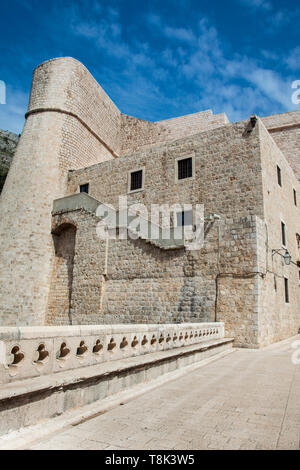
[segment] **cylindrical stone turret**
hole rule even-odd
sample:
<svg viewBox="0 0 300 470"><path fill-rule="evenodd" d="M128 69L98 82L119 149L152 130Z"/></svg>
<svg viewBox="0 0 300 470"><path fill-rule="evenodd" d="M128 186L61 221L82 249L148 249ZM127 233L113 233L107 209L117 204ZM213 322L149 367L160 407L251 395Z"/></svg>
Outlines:
<svg viewBox="0 0 300 470"><path fill-rule="evenodd" d="M61 58L48 61L37 67L34 72L29 107L24 128L6 181L0 199L0 238L1 242L0 257L0 325L40 325L44 324L48 298L54 251L51 229L51 212L54 199L65 196L67 191L67 170L84 167L116 157L119 149L120 112L85 67L73 58Z"/></svg>

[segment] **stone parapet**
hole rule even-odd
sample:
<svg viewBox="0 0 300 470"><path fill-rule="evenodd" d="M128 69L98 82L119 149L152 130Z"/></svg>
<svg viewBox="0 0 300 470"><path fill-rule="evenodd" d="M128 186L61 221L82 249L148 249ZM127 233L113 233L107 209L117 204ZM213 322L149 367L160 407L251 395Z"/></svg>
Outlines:
<svg viewBox="0 0 300 470"><path fill-rule="evenodd" d="M53 327L0 327L0 384L32 378L95 365L117 360L168 350L200 343L210 340L224 338L224 323L167 324L163 325L153 324L146 325L141 324Z"/></svg>

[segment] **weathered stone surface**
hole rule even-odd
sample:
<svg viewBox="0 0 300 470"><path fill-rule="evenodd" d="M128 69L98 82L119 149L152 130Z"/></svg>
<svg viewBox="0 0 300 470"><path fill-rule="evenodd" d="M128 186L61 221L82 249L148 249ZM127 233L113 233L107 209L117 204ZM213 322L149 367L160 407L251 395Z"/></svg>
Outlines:
<svg viewBox="0 0 300 470"><path fill-rule="evenodd" d="M233 339L224 338L224 325L220 323L203 324L165 325L127 325L93 326L0 328L0 359L2 363L0 367L0 435L24 427L38 423L47 418L54 417L71 409L76 409L122 391L126 391L138 384L148 383L173 371L226 351L231 350ZM97 344L101 344L101 349L96 349Z"/></svg>
<svg viewBox="0 0 300 470"><path fill-rule="evenodd" d="M122 114L81 63L71 58L59 58L41 64L34 72L32 91L26 122L0 202L0 239L5 249L0 251L0 322L4 325L17 325L174 322L225 321L227 334L236 338L236 344L257 347L296 334L300 325L300 309L299 270L295 263L285 267L279 254L272 256L272 250L282 249L281 220L286 224L287 247L294 263L300 259L297 237L299 233L300 205L295 205L293 189L300 199L300 186L297 177L299 111L266 118L230 123L224 114L214 115L210 110L169 120L152 123ZM117 206L119 195L127 195L129 204L142 203L149 209L151 204L205 204L205 216L216 212L222 219L207 223L204 248L190 252L184 248L165 250L139 239L99 240L96 230L99 220L93 212L81 207L51 214L54 200L79 192L79 185L89 183L89 194L98 201ZM195 172L192 178L178 182L176 178L176 159L191 155ZM144 184L141 191L128 194L128 174L138 168L144 169ZM285 302L284 277L289 281L289 303ZM277 184L277 165L282 169L282 187Z"/></svg>
<svg viewBox="0 0 300 470"><path fill-rule="evenodd" d="M146 384L139 388L139 395L132 390L127 394L122 392L113 399L109 398L72 412L11 436L0 437L0 449L29 448L43 450L73 449L148 450L189 450L214 449L269 450L273 449L292 450L299 450L300 414L299 389L300 383L300 367L291 362L292 342L299 340L299 336L290 340L258 350L241 349L201 366L201 363L182 369L190 372L179 376L179 371L166 374L169 378L167 383L162 383L154 388Z"/></svg>
<svg viewBox="0 0 300 470"><path fill-rule="evenodd" d="M105 364L112 361L121 360L127 357L135 357L147 355L159 351L168 351L186 346L194 345L224 338L224 323L215 323L169 324L160 325L154 324L109 325L81 326L8 327L0 327L0 383L8 383L70 370L97 365Z"/></svg>

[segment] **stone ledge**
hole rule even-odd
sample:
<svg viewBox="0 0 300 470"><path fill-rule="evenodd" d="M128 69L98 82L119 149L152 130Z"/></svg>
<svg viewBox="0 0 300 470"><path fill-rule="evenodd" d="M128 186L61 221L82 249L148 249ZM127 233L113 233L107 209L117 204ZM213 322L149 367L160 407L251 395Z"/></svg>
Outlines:
<svg viewBox="0 0 300 470"><path fill-rule="evenodd" d="M233 343L234 338L221 338L223 339L211 340L206 342L171 350L161 351L142 356L136 356L88 367L83 367L78 369L58 372L49 376L36 377L6 384L0 387L0 407L7 400L25 397L27 395L32 395L35 393L41 393L49 391L55 392L69 387L75 385L79 385L87 382L100 380L104 378L114 377L120 374L130 373L144 368L148 366L160 365L170 360L174 360L200 352L203 352L222 345Z"/></svg>
<svg viewBox="0 0 300 470"><path fill-rule="evenodd" d="M0 450L23 450L28 449L31 445L39 442L45 439L49 439L54 436L59 432L63 432L71 429L98 416L106 413L121 405L125 405L150 392L154 391L169 382L177 381L186 375L207 366L216 361L236 352L236 348L231 348L224 351L219 352L209 357L182 368L172 371L149 382L137 384L129 389L120 392L93 403L81 407L77 409L72 409L60 415L34 425L11 432L0 437Z"/></svg>
<svg viewBox="0 0 300 470"><path fill-rule="evenodd" d="M138 384L149 383L156 379L176 370L181 369L232 348L233 338L221 338L172 350L158 351L147 355L127 358L95 366L85 367L80 369L65 371L42 377L37 377L3 385L0 389L0 436L25 427L30 426L62 414L67 411L82 407L123 391L128 390Z"/></svg>
<svg viewBox="0 0 300 470"><path fill-rule="evenodd" d="M9 383L52 374L70 370L99 365L106 362L117 361L127 358L152 354L158 351L162 351L181 348L189 345L202 343L215 339L224 338L224 323L208 323L156 324L140 324L64 326L48 327L8 327L0 328L0 383Z"/></svg>

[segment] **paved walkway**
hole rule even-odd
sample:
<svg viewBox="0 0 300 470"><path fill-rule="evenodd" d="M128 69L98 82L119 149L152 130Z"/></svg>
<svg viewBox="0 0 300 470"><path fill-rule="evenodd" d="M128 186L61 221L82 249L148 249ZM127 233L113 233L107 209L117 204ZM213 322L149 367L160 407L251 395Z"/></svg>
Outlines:
<svg viewBox="0 0 300 470"><path fill-rule="evenodd" d="M137 449L159 449L299 449L300 427L300 365L293 365L291 358L293 352L291 340L258 351L241 349L174 381L170 382L104 414L73 427L31 447L33 449Z"/></svg>

